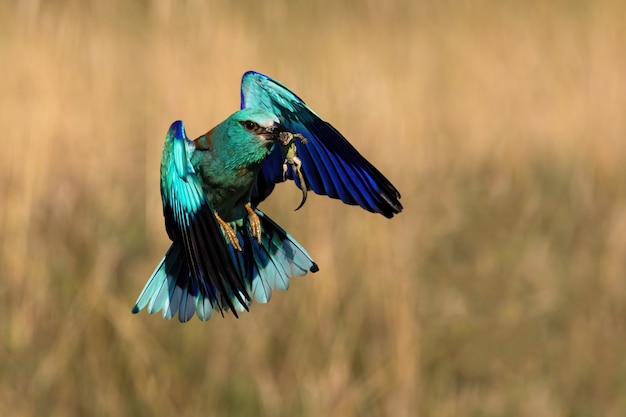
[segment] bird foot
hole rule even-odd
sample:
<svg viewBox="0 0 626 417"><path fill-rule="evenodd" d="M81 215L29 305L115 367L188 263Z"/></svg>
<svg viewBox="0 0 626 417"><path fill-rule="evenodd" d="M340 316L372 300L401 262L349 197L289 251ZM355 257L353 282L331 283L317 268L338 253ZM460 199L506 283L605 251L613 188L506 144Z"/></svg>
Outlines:
<svg viewBox="0 0 626 417"><path fill-rule="evenodd" d="M259 244L261 242L261 227L260 220L258 216L249 203L246 203L245 207L249 215L250 229L253 236L257 238Z"/></svg>
<svg viewBox="0 0 626 417"><path fill-rule="evenodd" d="M219 216L217 212L213 212L218 222L221 226L226 236L232 245L234 249L239 250L237 251L242 251L242 249L238 239L236 233L232 227Z"/></svg>

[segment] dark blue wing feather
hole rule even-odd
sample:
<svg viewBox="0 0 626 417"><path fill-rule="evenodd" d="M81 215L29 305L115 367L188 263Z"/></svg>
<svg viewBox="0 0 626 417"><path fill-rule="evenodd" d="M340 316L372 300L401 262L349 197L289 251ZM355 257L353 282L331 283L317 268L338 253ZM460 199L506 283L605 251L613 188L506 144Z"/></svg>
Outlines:
<svg viewBox="0 0 626 417"><path fill-rule="evenodd" d="M295 138L297 155L302 161L302 170L308 188L316 193L339 199L347 204L358 205L371 212L380 213L389 218L401 211L400 194L387 178L370 163L331 125L323 120L316 114L296 95L283 85L260 73L249 71L242 77L241 96L241 108L262 108L275 114L286 129L293 133L300 133L309 140L305 143ZM276 145L262 166L252 203L257 204L265 199L272 191L275 183L284 181L282 167L283 159L280 147ZM297 182L297 178L289 166L286 177Z"/></svg>

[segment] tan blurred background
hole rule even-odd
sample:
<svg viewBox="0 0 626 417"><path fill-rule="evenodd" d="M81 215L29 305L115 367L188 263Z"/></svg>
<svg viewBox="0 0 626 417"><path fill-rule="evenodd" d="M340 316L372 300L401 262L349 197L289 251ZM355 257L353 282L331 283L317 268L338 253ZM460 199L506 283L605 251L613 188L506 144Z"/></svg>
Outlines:
<svg viewBox="0 0 626 417"><path fill-rule="evenodd" d="M0 264L0 415L7 416L620 416L626 415L626 7L622 1L290 1L4 1L0 2ZM254 305L251 313L185 324L129 312L140 290L168 246L161 213L158 173L164 133L172 120L184 119L190 137L199 135L239 108L239 78L248 68L263 72L286 84L351 140L402 192L405 211L391 221L315 195L295 214L300 197L295 186L281 186L262 208L296 237L319 263L320 273L294 281L288 293L275 293L269 305Z"/></svg>

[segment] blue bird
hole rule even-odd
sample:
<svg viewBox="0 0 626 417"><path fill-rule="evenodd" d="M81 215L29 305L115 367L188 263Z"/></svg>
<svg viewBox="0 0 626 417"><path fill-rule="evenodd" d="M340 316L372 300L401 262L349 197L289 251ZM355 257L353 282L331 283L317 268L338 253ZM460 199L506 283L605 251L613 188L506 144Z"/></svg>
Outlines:
<svg viewBox="0 0 626 417"><path fill-rule="evenodd" d="M334 128L318 116L298 97L283 85L260 73L249 71L243 75L241 90L241 109L203 135L192 141L187 136L182 121L174 122L167 133L162 155L160 184L166 229L172 244L144 287L133 309L134 314L145 308L151 314L161 311L164 318L169 319L177 314L180 322L186 322L196 314L202 320L208 320L215 312L232 311L234 315L248 309L252 300L261 303L269 302L273 289L287 290L290 278L318 271L318 266L301 245L257 207L272 191L277 183L292 180L303 192L302 207L310 190L391 218L402 210L398 190Z"/></svg>

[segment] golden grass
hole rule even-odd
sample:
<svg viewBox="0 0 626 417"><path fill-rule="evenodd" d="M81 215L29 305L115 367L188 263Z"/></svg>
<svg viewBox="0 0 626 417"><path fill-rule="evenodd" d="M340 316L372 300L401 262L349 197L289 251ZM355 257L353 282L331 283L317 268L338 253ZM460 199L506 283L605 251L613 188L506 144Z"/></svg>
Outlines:
<svg viewBox="0 0 626 417"><path fill-rule="evenodd" d="M0 257L3 278L0 294L0 415L27 416L364 415L413 416L622 416L626 411L626 117L625 6L619 1L437 2L266 2L138 2L43 2L22 0L0 4L0 121L4 152L0 153ZM300 198L295 187L281 186L263 208L301 242L321 266L319 274L294 281L289 293L276 293L269 306L254 305L251 314L183 325L154 316L129 314L135 298L168 245L162 222L158 181L161 145L167 128L174 119L183 119L191 136L205 131L237 109L239 77L247 69L257 69L287 84L347 136L403 192L404 213L390 221L321 197L311 197L302 211L292 213Z"/></svg>

